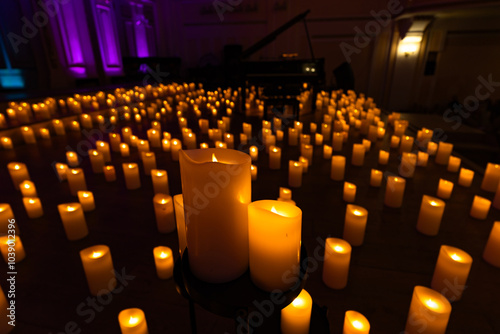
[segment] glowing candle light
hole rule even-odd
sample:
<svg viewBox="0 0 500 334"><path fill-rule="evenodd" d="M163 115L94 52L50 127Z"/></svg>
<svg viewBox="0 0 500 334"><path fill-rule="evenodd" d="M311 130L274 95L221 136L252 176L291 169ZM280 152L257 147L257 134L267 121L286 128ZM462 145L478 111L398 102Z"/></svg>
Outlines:
<svg viewBox="0 0 500 334"><path fill-rule="evenodd" d="M400 153L405 152L411 152L413 147L414 141L414 137L408 136L402 136L400 142Z"/></svg>
<svg viewBox="0 0 500 334"><path fill-rule="evenodd" d="M280 169L281 165L281 148L274 146L270 149L269 154L269 168L272 169L277 170L275 169Z"/></svg>
<svg viewBox="0 0 500 334"><path fill-rule="evenodd" d="M34 131L31 127L25 126L26 127L22 127L21 132L25 143L28 144L34 144L36 143L36 139Z"/></svg>
<svg viewBox="0 0 500 334"><path fill-rule="evenodd" d="M112 258L109 247L105 245L96 245L84 249L80 251L80 256L85 273L88 286L91 293L94 296L106 295L116 287L117 281L115 275Z"/></svg>
<svg viewBox="0 0 500 334"><path fill-rule="evenodd" d="M496 191L500 181L500 165L498 164L488 163L485 171L481 186L481 189L490 192L494 192Z"/></svg>
<svg viewBox="0 0 500 334"><path fill-rule="evenodd" d="M141 152L143 165L145 175L151 175L151 170L156 169L157 166L156 161L156 157L154 152Z"/></svg>
<svg viewBox="0 0 500 334"><path fill-rule="evenodd" d="M292 128L288 128L288 142L289 146L297 146L298 144L298 132L296 129Z"/></svg>
<svg viewBox="0 0 500 334"><path fill-rule="evenodd" d="M127 189L131 190L136 189L141 187L141 183L140 179L139 170L137 163L123 163L122 166L124 174L126 186Z"/></svg>
<svg viewBox="0 0 500 334"><path fill-rule="evenodd" d="M324 146L323 144L323 158L329 160L327 159L331 159L333 150L331 146L325 144Z"/></svg>
<svg viewBox="0 0 500 334"><path fill-rule="evenodd" d="M42 216L43 216L43 210L40 199L37 197L24 197L23 200L23 204L27 213L28 217L31 219L38 218Z"/></svg>
<svg viewBox="0 0 500 334"><path fill-rule="evenodd" d="M274 289L287 290L295 283L294 278L298 279L301 238L302 212L297 206L282 201L260 200L249 204L248 211L249 263L252 281L260 288L266 291L273 291ZM290 279L285 282L282 276L286 274Z"/></svg>
<svg viewBox="0 0 500 334"><path fill-rule="evenodd" d="M355 200L356 190L357 188L355 184L347 182L344 182L343 195L343 197L344 201L349 202L354 202Z"/></svg>
<svg viewBox="0 0 500 334"><path fill-rule="evenodd" d="M454 184L453 182L447 180L441 179L439 181L437 192L437 196L443 199L449 199L451 196L453 190Z"/></svg>
<svg viewBox="0 0 500 334"><path fill-rule="evenodd" d="M441 222L445 207L445 202L437 198L426 195L423 195L416 227L418 231L422 233L430 236L434 236L438 234Z"/></svg>
<svg viewBox="0 0 500 334"><path fill-rule="evenodd" d="M458 184L461 186L466 187L470 187L472 183L474 176L474 171L465 168L461 168L460 170Z"/></svg>
<svg viewBox="0 0 500 334"><path fill-rule="evenodd" d="M276 141L280 142L283 141L284 134L283 130L276 130Z"/></svg>
<svg viewBox="0 0 500 334"><path fill-rule="evenodd" d="M343 289L347 285L350 262L352 247L347 241L335 238L327 238L325 245L325 252L322 278L324 283L330 288L335 289Z"/></svg>
<svg viewBox="0 0 500 334"><path fill-rule="evenodd" d="M11 138L9 137L2 137L0 140L3 148L7 150L9 149L13 149L13 143Z"/></svg>
<svg viewBox="0 0 500 334"><path fill-rule="evenodd" d="M403 152L402 154L401 161L399 166L398 171L400 175L405 177L406 178L413 178L416 167L417 161L417 155L413 153Z"/></svg>
<svg viewBox="0 0 500 334"><path fill-rule="evenodd" d="M343 239L350 243L353 246L362 246L364 239L366 226L368 215L368 211L363 207L350 204L347 205L344 226Z"/></svg>
<svg viewBox="0 0 500 334"><path fill-rule="evenodd" d="M156 270L158 278L163 279L170 279L173 275L174 261L172 251L169 247L162 246L158 246L153 249L154 258L155 262Z"/></svg>
<svg viewBox="0 0 500 334"><path fill-rule="evenodd" d="M174 140L171 140L171 156L173 161L179 161L179 152L180 152L182 148L182 144L180 140L176 139L172 139Z"/></svg>
<svg viewBox="0 0 500 334"><path fill-rule="evenodd" d="M101 153L97 150L89 150L88 153L92 168L93 173L103 173L104 161L104 157L102 153Z"/></svg>
<svg viewBox="0 0 500 334"><path fill-rule="evenodd" d="M62 136L66 134L65 129L63 122L57 119L56 119L52 121L52 125L56 134L60 136Z"/></svg>
<svg viewBox="0 0 500 334"><path fill-rule="evenodd" d="M95 205L93 193L90 191L78 191L77 195L80 203L82 207L83 211L88 212L86 211L91 211L95 209Z"/></svg>
<svg viewBox="0 0 500 334"><path fill-rule="evenodd" d="M131 128L127 127L123 127L121 131L123 138L124 142L130 145L131 141L132 132Z"/></svg>
<svg viewBox="0 0 500 334"><path fill-rule="evenodd" d="M130 308L121 311L118 316L121 332L123 334L148 334L148 329L146 320L144 312L140 309L136 308Z"/></svg>
<svg viewBox="0 0 500 334"><path fill-rule="evenodd" d="M169 195L168 175L166 170L152 169L151 174L154 191L155 194L161 193L164 194Z"/></svg>
<svg viewBox="0 0 500 334"><path fill-rule="evenodd" d="M384 202L384 204L389 207L396 208L400 208L402 205L404 194L406 182L404 178L392 176L388 176L387 181Z"/></svg>
<svg viewBox="0 0 500 334"><path fill-rule="evenodd" d="M120 134L115 133L111 133L109 136L109 138L111 149L114 152L120 152L121 137Z"/></svg>
<svg viewBox="0 0 500 334"><path fill-rule="evenodd" d="M382 183L383 175L382 171L374 169L371 169L370 180L370 186L375 187L380 187Z"/></svg>
<svg viewBox="0 0 500 334"><path fill-rule="evenodd" d="M392 137L391 135L390 148L397 148L400 144L400 137L395 135L393 135Z"/></svg>
<svg viewBox="0 0 500 334"><path fill-rule="evenodd" d="M406 325L405 329L405 333L410 334L445 334L451 311L451 304L446 298L437 291L421 286L415 286L412 298Z"/></svg>
<svg viewBox="0 0 500 334"><path fill-rule="evenodd" d="M344 156L336 155L332 156L331 165L331 172L330 176L332 180L339 181L343 180L344 179L345 169L346 159Z"/></svg>
<svg viewBox="0 0 500 334"><path fill-rule="evenodd" d="M438 148L438 144L434 142L428 142L427 147L427 154L428 152L429 156L432 156L436 154Z"/></svg>
<svg viewBox="0 0 500 334"><path fill-rule="evenodd" d="M386 165L388 163L389 157L389 152L384 150L380 150L379 153L378 163L381 165Z"/></svg>
<svg viewBox="0 0 500 334"><path fill-rule="evenodd" d="M87 190L87 187L84 174L83 169L79 168L76 168L72 169L68 169L67 172L67 178L70 191L73 196L77 196L77 192L80 190Z"/></svg>
<svg viewBox="0 0 500 334"><path fill-rule="evenodd" d="M417 166L419 166L423 167L427 166L428 162L428 153L420 151L417 154Z"/></svg>
<svg viewBox="0 0 500 334"><path fill-rule="evenodd" d="M442 142L439 142L435 159L435 163L441 165L447 165L451 154L453 149L453 144L440 141Z"/></svg>
<svg viewBox="0 0 500 334"><path fill-rule="evenodd" d="M431 288L439 292L451 301L455 301L460 300L464 291L473 260L471 256L463 250L453 247L445 245L442 245L440 249L431 284ZM453 284L453 289L450 289L450 284Z"/></svg>
<svg viewBox="0 0 500 334"><path fill-rule="evenodd" d="M287 306L281 310L281 322L280 326L282 334L307 334L309 333L313 302L309 293L303 289L295 299Z"/></svg>
<svg viewBox="0 0 500 334"><path fill-rule="evenodd" d="M250 166L251 170L251 179L252 181L256 181L257 180L258 170L257 166L256 165L252 165Z"/></svg>
<svg viewBox="0 0 500 334"><path fill-rule="evenodd" d="M471 208L470 212L470 216L477 219L482 220L486 219L491 205L491 201L485 198L476 195L474 198Z"/></svg>
<svg viewBox="0 0 500 334"><path fill-rule="evenodd" d="M106 162L110 162L111 160L111 155L110 150L109 143L102 141L97 141L96 144L96 149L103 155L105 163Z"/></svg>
<svg viewBox="0 0 500 334"><path fill-rule="evenodd" d="M353 146L351 164L355 166L362 166L364 163L365 149L366 149L364 145L362 144L353 144Z"/></svg>
<svg viewBox="0 0 500 334"><path fill-rule="evenodd" d="M302 183L302 173L303 175L302 167L303 169L302 165L299 161L295 161L291 160L289 162L288 185L291 187L301 187Z"/></svg>
<svg viewBox="0 0 500 334"><path fill-rule="evenodd" d="M12 236L6 235L0 237L0 251L2 254L4 261L7 263L11 261L18 263L24 259L26 254L20 237L17 235Z"/></svg>
<svg viewBox="0 0 500 334"><path fill-rule="evenodd" d="M460 158L452 156L450 156L448 161L447 170L447 171L452 172L458 172L459 168L460 168L461 160Z"/></svg>
<svg viewBox="0 0 500 334"><path fill-rule="evenodd" d="M80 130L80 124L79 122L75 120L76 121L71 122L71 130L75 132L79 132Z"/></svg>
<svg viewBox="0 0 500 334"><path fill-rule="evenodd" d="M255 146L250 146L249 151L250 156L252 161L257 161L258 159L258 148Z"/></svg>
<svg viewBox="0 0 500 334"><path fill-rule="evenodd" d="M500 221L495 221L492 228L487 242L483 254L483 259L492 265L496 267L500 268L500 255L499 257L500 251Z"/></svg>
<svg viewBox="0 0 500 334"><path fill-rule="evenodd" d="M360 313L355 311L350 310L346 311L344 321L343 334L369 334L370 328L370 324L366 317Z"/></svg>
<svg viewBox="0 0 500 334"><path fill-rule="evenodd" d="M88 230L81 204L79 203L67 203L58 205L58 209L63 225L68 240L78 240L83 238L88 235Z"/></svg>
<svg viewBox="0 0 500 334"><path fill-rule="evenodd" d="M333 151L338 152L342 151L343 143L343 134L340 132L334 132L333 134L332 145Z"/></svg>
<svg viewBox="0 0 500 334"><path fill-rule="evenodd" d="M15 188L18 190L20 189L20 183L21 183L26 180L30 180L30 178L26 165L23 163L16 162L12 162L7 164L10 176L13 182Z"/></svg>
<svg viewBox="0 0 500 334"><path fill-rule="evenodd" d="M182 194L178 194L173 197L176 223L178 238L179 248L179 252L182 257L187 245L186 236L186 228L184 214L184 203Z"/></svg>
<svg viewBox="0 0 500 334"><path fill-rule="evenodd" d="M36 188L33 182L29 180L24 180L26 181L21 182L20 187L21 192L23 197L35 197L39 196L37 194Z"/></svg>
<svg viewBox="0 0 500 334"><path fill-rule="evenodd" d="M157 193L153 198L154 207L156 219L158 230L161 233L169 233L175 230L176 223L175 221L173 201L171 196L165 194Z"/></svg>

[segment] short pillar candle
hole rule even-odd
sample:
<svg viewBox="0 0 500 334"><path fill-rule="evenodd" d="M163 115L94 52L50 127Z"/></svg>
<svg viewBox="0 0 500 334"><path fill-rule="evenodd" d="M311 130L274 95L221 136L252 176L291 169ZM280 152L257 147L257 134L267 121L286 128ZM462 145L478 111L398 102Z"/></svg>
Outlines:
<svg viewBox="0 0 500 334"><path fill-rule="evenodd" d="M426 195L423 195L416 227L418 231L424 234L431 236L435 236L438 234L441 222L445 207L445 202L437 198Z"/></svg>
<svg viewBox="0 0 500 334"><path fill-rule="evenodd" d="M436 290L446 297L449 301L457 301L461 299L469 274L473 260L471 256L463 250L453 247L445 245L442 245L440 249L431 284L432 289ZM450 290L450 285L454 287Z"/></svg>
<svg viewBox="0 0 500 334"><path fill-rule="evenodd" d="M326 238L325 251L322 278L324 283L330 288L335 289L341 289L345 288L347 284L352 248L348 242L344 240L336 238Z"/></svg>
<svg viewBox="0 0 500 334"><path fill-rule="evenodd" d="M80 251L80 256L85 273L89 290L93 296L97 296L109 294L116 287L117 283L111 255L109 247L105 245L96 245L84 249Z"/></svg>

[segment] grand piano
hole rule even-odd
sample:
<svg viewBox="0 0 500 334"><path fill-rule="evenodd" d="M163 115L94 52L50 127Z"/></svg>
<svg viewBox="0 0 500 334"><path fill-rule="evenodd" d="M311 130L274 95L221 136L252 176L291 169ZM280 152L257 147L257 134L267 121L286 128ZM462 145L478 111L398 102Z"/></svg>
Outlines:
<svg viewBox="0 0 500 334"><path fill-rule="evenodd" d="M315 58L305 18L309 14L310 9L293 18L241 53L240 61L242 80L244 86L242 91L245 95L245 88L252 84L263 88L263 94L262 98L278 102L281 98L286 104L286 97L299 95L304 83L306 83L313 88L313 95L312 108L314 111L315 103L315 96L314 92L320 87L324 85L325 76L324 69L324 58L319 59ZM246 60L251 56L276 39L282 33L299 22L303 22L309 46L310 58L298 58L297 55L282 55L279 60L264 60L252 61ZM242 109L245 110L245 103L243 103ZM263 116L266 117L266 111Z"/></svg>

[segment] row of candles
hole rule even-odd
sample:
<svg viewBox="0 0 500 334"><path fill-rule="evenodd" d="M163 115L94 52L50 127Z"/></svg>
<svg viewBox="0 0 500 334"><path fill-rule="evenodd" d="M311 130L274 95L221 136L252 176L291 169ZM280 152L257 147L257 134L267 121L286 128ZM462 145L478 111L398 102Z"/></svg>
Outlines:
<svg viewBox="0 0 500 334"><path fill-rule="evenodd" d="M360 233L356 233L356 231L360 229L358 228L354 228L351 226L359 226L359 224L356 225L355 223L351 224L347 224L348 221L352 221L353 220L347 218L347 213L346 215L346 226L345 228L344 239L348 239L351 241L352 245L354 245L359 242L360 237ZM405 192L404 191L404 182L405 178L392 177L394 178L389 177L388 180L388 184L387 189L402 189L401 193ZM367 145L369 149L368 143L364 142L365 143L361 144L363 147L363 151L362 151L361 151L360 146L357 146L357 152L360 152L356 154L353 152L353 160L352 161L354 165L363 165L363 159L359 158L362 156L364 157L366 150ZM386 190L386 200L385 198L386 205L391 206L397 207L401 206L401 204L402 196L390 196L391 194L387 195L388 193ZM138 179L138 170L137 166L132 166L134 165L129 163L127 167L133 169L134 167L136 171L137 172L133 173L134 177L130 179ZM495 172L498 168L499 167L495 167L496 165L493 167L489 169L492 169L489 174L493 174L493 176L490 175L493 179L494 180L498 179ZM74 168L69 174L67 170L66 173L66 177L68 177L68 182L70 178L69 175L73 174L78 175L76 174L80 174L79 171L74 172ZM259 270L255 269L253 273L257 273L251 277L255 280L253 282L258 281L258 276ZM296 122L298 123L295 123L295 127L293 129L296 130L297 136L298 136L299 132L300 131L295 129L300 128L300 122ZM489 246L491 240L495 240L494 236L493 229L488 242L488 243ZM359 119L354 122L356 128L361 128L362 123L358 123ZM309 157L307 153L304 155L306 155L305 160L312 162L312 155L310 156ZM334 165L333 161L338 159L339 158L333 159L333 158L337 156L333 156L332 159L332 175L335 174L334 171L333 165ZM98 153L96 154L91 153L90 157L92 157L92 155L99 155L99 147L100 145L98 143L97 147L97 151L93 151ZM338 250L339 249L345 249L348 247L344 247L341 245L337 245L333 247L334 250L336 246ZM436 157L436 162L439 160L444 160L442 158L438 159L438 156L440 156L439 151L439 146L437 149L438 153ZM372 172L372 179L374 179L373 174L378 175L380 174L380 176L374 177L376 178L380 178L381 181L381 177L381 173L374 173ZM228 163L224 163L223 158L222 161L210 161L213 163L219 163L226 164ZM72 193L73 193L78 190L79 186L75 186L73 190L72 188ZM130 187L131 189L135 187L137 187L137 182L131 182L131 184L136 184ZM94 164L96 164L100 167L102 165L100 161L98 162L100 163L92 163L93 168L94 170ZM493 249L492 253L495 253L495 247L497 247L498 246L490 247L486 249ZM141 143L141 147L142 145L146 146L145 142L146 143L149 143L149 141L142 141ZM350 189L354 188L355 189L352 184L349 187L348 183L346 189ZM264 129L269 129L268 124L264 123ZM149 147L146 147L143 151L147 153L149 151ZM319 146L322 142L317 139L316 138L316 142ZM301 137L301 142L302 140L306 141L308 137ZM401 141L401 145L404 142L409 142L409 138L407 141L405 136L405 141ZM346 137L343 133L342 138L343 136L342 141L343 143ZM377 180L373 181L373 180L370 180L374 182L375 185L379 184ZM267 137L273 135L269 135L264 137L264 139L267 143ZM345 199L349 199L349 197L347 193L344 197ZM275 207L274 212L272 212L272 208L271 207L271 211L274 215L275 213L277 209ZM250 237L250 226L248 232L249 236L249 240L251 240ZM250 213L251 203L249 206L249 217L250 217ZM127 181L127 173L125 171L125 175L126 181ZM101 168L97 168L93 171L99 171L100 169ZM358 212L362 212L359 208L355 211ZM309 144L302 143L302 147ZM239 200L242 201L241 194L239 196ZM337 277L342 277L342 275L333 275ZM182 158L181 160L181 173L182 171ZM120 141L118 147L122 148L121 147L122 143L121 145ZM393 141L395 142L396 140L391 140L391 147ZM447 153L445 148L444 152L445 151L444 155L448 154ZM300 227L299 229L299 241L300 239ZM427 220L426 219L422 219L422 221L426 222ZM394 182L394 184L389 185L390 182ZM344 159L344 169L345 167L345 157ZM129 182L127 182L127 183L127 187L129 187ZM292 141L291 145L295 144L294 143L293 140ZM254 260L254 263L260 263L260 261L255 262ZM271 147L270 145L266 145L266 147ZM252 154L252 148L249 153ZM221 130L221 128L217 129L213 129L216 130ZM305 152L308 152L307 149L309 148L306 148ZM112 137L110 135L110 143ZM108 146L107 150L109 153L109 148ZM269 152L273 152L272 148ZM451 161L450 157L447 161ZM422 207L423 209L423 206L424 200L422 203ZM364 235L364 227L363 229L363 237ZM326 275L326 277L332 276L330 275ZM186 239L189 239L189 236L187 236ZM345 253L349 253L349 257L350 259L350 252ZM329 285L326 283L327 279L326 278L325 284ZM244 133L243 133L242 135L248 135ZM333 138L335 138L335 134L334 133ZM185 153L187 154L190 152L188 151ZM486 254L485 256L485 260L487 258ZM192 263L190 257L190 264ZM324 270L324 272L329 272L326 270ZM483 184L485 184L484 180L483 179ZM420 221L421 220L419 216L419 223ZM326 251L325 250L325 255L327 255ZM245 130L245 124L244 126L244 132ZM292 130L292 134L295 133ZM447 147L444 144L443 147ZM487 172L486 174L488 174L488 170L487 168ZM139 187L140 185L140 179L139 181ZM184 181L183 183L183 189L184 187ZM199 275L203 277L203 274ZM324 281L325 279L325 273L324 275ZM264 283L260 283L264 285L266 284ZM362 155L361 156L361 152L364 154ZM70 159L69 157L68 162L68 164ZM401 184L403 185L402 187L401 187L400 183ZM421 210L421 216L422 214L422 209ZM291 135L290 134L290 130L289 131L289 135ZM149 136L149 131L148 133L148 138ZM116 137L117 133L116 135L115 133L115 139ZM291 137L289 136L289 141ZM412 146L411 144L410 148L410 150ZM451 154L451 149L449 151ZM382 151L380 153L382 156ZM227 153L222 153L223 155ZM105 159L103 156L103 161ZM365 223L366 225L366 219L365 221L364 225ZM485 249L485 254L487 253ZM170 140L168 139L163 139L166 140ZM445 159L444 159L445 162L447 160ZM486 179L486 175L485 174L485 179ZM497 250L496 250L497 253L499 251ZM327 116L329 115L325 115L323 116ZM344 128L345 124L343 124ZM293 135L292 135L292 139L293 139ZM353 150L354 151L354 147L353 146ZM172 160L176 160L178 159L174 159ZM343 176L343 172L342 170L342 174ZM83 176L83 172L81 175ZM325 264L326 266L326 262L325 260ZM202 273L203 269L201 269ZM253 156L251 159L254 158ZM251 264L250 267L252 268ZM258 285L260 284L255 283ZM315 137L318 138L318 136ZM147 168L144 169L147 170ZM251 259L250 262L252 262ZM225 125L224 128L225 130ZM210 130L212 129L207 129ZM277 130L280 131L282 130ZM320 134L315 134L318 135ZM125 134L124 137L125 139ZM240 138L241 140L241 135ZM331 145L334 146L336 145ZM402 150L404 149L403 147ZM429 153L429 148L428 151ZM231 151L226 151L229 152ZM104 156L105 154L102 155ZM448 156L449 158L449 153ZM462 170L461 173L462 175ZM81 176L80 179L81 181ZM349 213L349 208L348 211ZM62 218L62 213L61 216ZM497 225L496 223L495 226ZM299 243L300 245L300 240ZM125 167L125 163L124 166ZM249 219L250 222L250 218Z"/></svg>

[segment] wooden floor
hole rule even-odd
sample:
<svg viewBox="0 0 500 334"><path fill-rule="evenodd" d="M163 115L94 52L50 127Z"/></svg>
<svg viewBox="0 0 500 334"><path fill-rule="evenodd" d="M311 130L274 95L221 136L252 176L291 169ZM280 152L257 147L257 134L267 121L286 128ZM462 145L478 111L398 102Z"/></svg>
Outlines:
<svg viewBox="0 0 500 334"><path fill-rule="evenodd" d="M1 150L0 201L10 203L13 208L27 256L17 265L16 300L17 327L11 332L16 334L79 333L75 328L81 329L83 333L120 333L117 316L122 309L136 307L144 309L150 333L190 333L188 302L177 293L173 280L159 280L156 276L152 252L153 247L164 244L175 250L178 246L176 233L161 234L157 231L152 203L153 191L150 178L141 174L142 188L132 191L126 190L121 169L121 162L140 161L134 149L130 158L122 158L114 152L112 159L117 171L117 182L107 183L102 174L93 174L87 157L82 162L89 190L94 192L97 210L85 214L89 229L89 237L73 242L67 241L57 210L57 204L78 201L70 193L66 182L59 182L52 167L52 162L64 162L66 147L77 149L90 140L79 133L69 133L66 137L52 137L51 142L39 140L36 145L20 145L14 150ZM315 147L313 162L303 180L303 187L293 190L293 198L303 213L302 238L311 262L306 288L317 305L327 307L331 334L341 333L345 310L355 310L364 314L370 322L373 334L403 333L414 285L429 286L440 246L444 244L462 248L474 258L467 288L461 301L454 302L447 333L472 333L491 334L500 333L500 270L482 260L481 254L494 221L500 220L499 210L492 208L486 220L480 222L468 216L474 194L493 199L493 194L480 190L481 175L477 173L472 188L456 187L446 207L440 232L436 238L419 234L415 228L422 194L434 195L440 177L456 182L459 175L434 164L431 157L428 167L417 167L414 179L408 179L402 209L391 209L383 205L384 188L369 187L370 168L378 168L390 175L398 173L398 153L392 149L389 166L377 165L378 149L390 147L387 139L373 143L362 168L349 165L352 143L362 141L356 130L351 130L349 142L341 152L348 160L345 180L357 184L356 203L370 211L364 245L353 248L348 286L342 290L331 290L322 283L322 263L315 254L323 254L325 237L342 237L346 203L342 199L343 183L330 180L330 160L323 160L321 147ZM79 255L79 250L97 244L105 244L110 247L115 269L125 274L124 289L107 300L98 300L92 305ZM283 149L281 170L269 170L266 153L259 151L258 180L252 183L252 200L277 199L279 186L287 186L288 159L298 159L299 149L279 142ZM45 216L29 220L23 209L21 194L14 189L5 165L11 160L26 163L43 205ZM234 333L234 322L196 307L198 333ZM171 195L181 193L179 165L168 154L155 149L158 167L168 171ZM178 133L176 118L163 120L163 130ZM240 134L242 117L235 114L230 133ZM254 125L254 144L258 142L259 118L247 119ZM302 120L320 122L321 114L305 116ZM145 139L146 126L133 129L134 133ZM0 285L6 291L5 270L1 270ZM198 127L194 122L188 125L196 132ZM206 139L199 135L199 142Z"/></svg>

